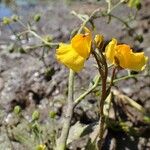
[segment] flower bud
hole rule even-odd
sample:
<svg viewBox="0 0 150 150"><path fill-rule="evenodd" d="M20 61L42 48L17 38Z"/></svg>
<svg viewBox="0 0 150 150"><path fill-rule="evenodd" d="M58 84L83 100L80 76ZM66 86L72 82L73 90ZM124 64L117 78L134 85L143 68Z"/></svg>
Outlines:
<svg viewBox="0 0 150 150"><path fill-rule="evenodd" d="M34 121L39 119L40 115L41 114L37 111L34 111L32 115L32 120Z"/></svg>
<svg viewBox="0 0 150 150"><path fill-rule="evenodd" d="M5 25L9 25L11 23L11 19L7 17L3 17L3 19L2 23Z"/></svg>
<svg viewBox="0 0 150 150"><path fill-rule="evenodd" d="M56 112L53 111L49 112L50 119L51 117L53 120L56 116Z"/></svg>
<svg viewBox="0 0 150 150"><path fill-rule="evenodd" d="M47 35L43 38L48 42L52 42L53 38L51 35Z"/></svg>
<svg viewBox="0 0 150 150"><path fill-rule="evenodd" d="M144 40L142 35L137 35L135 38L135 40L139 41L141 44L143 41Z"/></svg>
<svg viewBox="0 0 150 150"><path fill-rule="evenodd" d="M37 14L34 16L34 20L35 22L39 22L41 18L41 15Z"/></svg>
<svg viewBox="0 0 150 150"><path fill-rule="evenodd" d="M19 16L15 15L14 15L10 18L15 22L17 22L19 18Z"/></svg>
<svg viewBox="0 0 150 150"><path fill-rule="evenodd" d="M13 111L14 111L15 114L19 114L21 112L21 108L18 104L17 106L15 106Z"/></svg>
<svg viewBox="0 0 150 150"><path fill-rule="evenodd" d="M94 40L97 48L99 48L101 44L102 43L104 38L103 35L98 34L96 35L95 36Z"/></svg>

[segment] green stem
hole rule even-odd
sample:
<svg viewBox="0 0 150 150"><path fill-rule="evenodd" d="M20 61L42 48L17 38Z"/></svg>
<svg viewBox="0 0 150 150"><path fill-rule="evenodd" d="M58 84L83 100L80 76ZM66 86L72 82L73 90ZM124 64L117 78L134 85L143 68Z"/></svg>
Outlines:
<svg viewBox="0 0 150 150"><path fill-rule="evenodd" d="M58 139L56 147L56 150L65 150L66 148L66 144L69 132L71 121L73 113L73 109L74 105L73 101L74 97L74 90L73 92L74 86L74 74L73 70L70 69L69 77L68 88L68 96L67 107L63 123L63 126L60 138Z"/></svg>
<svg viewBox="0 0 150 150"><path fill-rule="evenodd" d="M107 13L109 14L111 10L111 0L107 0L106 2L108 3Z"/></svg>
<svg viewBox="0 0 150 150"><path fill-rule="evenodd" d="M80 103L84 97L93 91L97 86L100 80L100 79L99 75L96 79L96 80L93 86L88 89L86 90L88 91L86 91L81 95L74 101L74 107Z"/></svg>
<svg viewBox="0 0 150 150"><path fill-rule="evenodd" d="M125 25L128 29L132 29L127 22L120 18L110 13L108 14L106 14L118 20Z"/></svg>
<svg viewBox="0 0 150 150"><path fill-rule="evenodd" d="M100 78L99 76L98 76L93 86L88 89L82 94L77 98L75 99L74 103L74 107L80 103L83 99L84 98L95 89L98 85L100 86L103 84L99 84ZM113 79L113 83L115 83L119 81L121 81L127 79L136 77L138 75L129 75L131 76L127 76L116 79ZM107 84L111 84L112 80L112 76L111 79L108 83L107 81Z"/></svg>
<svg viewBox="0 0 150 150"><path fill-rule="evenodd" d="M112 10L116 8L126 0L120 0L119 2L112 7L111 7L111 2L108 3L108 5L110 5L108 8L107 14L108 12L108 15L111 11L112 13ZM109 0L109 1L110 1L111 0ZM109 4L109 3L110 3L110 4Z"/></svg>
<svg viewBox="0 0 150 150"><path fill-rule="evenodd" d="M30 33L39 39L45 44L49 46L58 46L60 44L58 43L51 43L45 40L40 36L38 34L31 30L29 30L29 34Z"/></svg>
<svg viewBox="0 0 150 150"><path fill-rule="evenodd" d="M128 75L130 76L126 76L113 80L113 83L127 79L132 78L134 78L138 76L139 75Z"/></svg>
<svg viewBox="0 0 150 150"><path fill-rule="evenodd" d="M20 34L20 35L23 34L30 33L39 39L45 44L49 46L57 46L60 44L58 43L53 43L49 42L42 38L42 37L32 30L31 29L30 27L26 27L26 26L22 21L18 19L17 21L20 25L26 29L25 31Z"/></svg>
<svg viewBox="0 0 150 150"><path fill-rule="evenodd" d="M80 15L73 11L72 14L76 16L81 20L82 20L83 22L79 30L78 29L78 33L80 33L88 22L90 22L91 19L92 21L92 17L94 19L96 12L97 14L100 10L100 8L99 8L94 11L93 12L89 17L83 21L84 20L83 19Z"/></svg>
<svg viewBox="0 0 150 150"><path fill-rule="evenodd" d="M84 22L85 20L82 16L78 14L74 11L71 11L71 14L77 17L82 21Z"/></svg>

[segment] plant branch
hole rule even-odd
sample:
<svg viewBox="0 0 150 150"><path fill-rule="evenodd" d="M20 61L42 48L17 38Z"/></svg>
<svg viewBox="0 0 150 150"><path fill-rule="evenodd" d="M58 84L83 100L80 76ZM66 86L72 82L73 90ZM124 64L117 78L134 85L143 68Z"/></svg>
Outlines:
<svg viewBox="0 0 150 150"><path fill-rule="evenodd" d="M58 43L52 43L47 41L35 32L29 27L31 26L26 26L19 18L17 21L24 29L25 27L25 31L19 34L19 35L23 34L30 33L42 41L45 45L52 46L57 46L60 44Z"/></svg>
<svg viewBox="0 0 150 150"><path fill-rule="evenodd" d="M99 150L101 150L103 141L104 129L105 118L103 110L104 106L104 102L107 96L107 86L106 88L107 82L107 72L108 72L107 68L107 64L105 59L102 53L103 52L100 52L101 56L102 57L102 61L100 61L101 59L99 58L100 56L95 52L97 51L93 51L93 54L95 58L98 65L99 72L102 80L102 91L101 98L99 104L99 112L100 116L99 127L99 138L98 145L97 145ZM105 68L102 68L103 67Z"/></svg>
<svg viewBox="0 0 150 150"><path fill-rule="evenodd" d="M66 142L68 137L70 126L73 113L73 104L74 90L73 92L74 84L74 71L70 69L69 77L68 86L68 94L67 109L67 113L66 111L65 116L63 122L63 127L61 133L61 135L57 142L56 149L57 150L65 150L66 148Z"/></svg>
<svg viewBox="0 0 150 150"><path fill-rule="evenodd" d="M113 82L114 83L127 79L134 78L138 76L139 75L131 75L127 76L124 76L117 79L114 79Z"/></svg>
<svg viewBox="0 0 150 150"><path fill-rule="evenodd" d="M58 43L51 43L47 41L43 38L40 36L35 32L31 30L29 30L29 34L30 33L39 39L45 44L49 46L58 46L60 44Z"/></svg>
<svg viewBox="0 0 150 150"><path fill-rule="evenodd" d="M80 103L85 96L86 96L94 90L97 86L100 80L100 78L101 77L97 76L96 80L92 87L91 87L88 89L74 101L74 107Z"/></svg>
<svg viewBox="0 0 150 150"><path fill-rule="evenodd" d="M99 84L100 78L99 76L98 76L95 82L92 87L91 87L88 89L82 94L77 98L76 98L74 102L74 106L75 108L77 104L78 105L83 99L84 98L90 93L98 86L101 86L103 84ZM115 83L126 79L133 78L134 78L138 75L132 75L128 76L125 76L117 79L113 79L113 83ZM112 76L111 79L108 83L107 81L107 84L110 84L112 80Z"/></svg>
<svg viewBox="0 0 150 150"><path fill-rule="evenodd" d="M111 6L111 0L106 0L108 1L107 4L108 2L108 7L107 12L108 14L114 9L124 2L126 0L121 0L116 4L113 6Z"/></svg>
<svg viewBox="0 0 150 150"><path fill-rule="evenodd" d="M115 73L117 68L115 67L114 67L112 72L111 81L110 79L110 84L109 88L111 88L112 87L114 83Z"/></svg>
<svg viewBox="0 0 150 150"><path fill-rule="evenodd" d="M85 25L93 19L96 19L94 18L97 12L98 13L100 10L100 8L96 9L95 11L93 11L91 15L85 19L82 18L84 17L80 17L82 16L78 14L74 11L71 13L80 19L82 22L83 20L83 22L79 30L78 31L79 34L83 29Z"/></svg>

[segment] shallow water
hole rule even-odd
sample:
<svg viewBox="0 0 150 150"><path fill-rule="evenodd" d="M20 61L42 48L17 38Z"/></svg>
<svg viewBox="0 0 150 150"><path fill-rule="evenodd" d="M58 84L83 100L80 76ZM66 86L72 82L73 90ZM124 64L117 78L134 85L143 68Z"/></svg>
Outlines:
<svg viewBox="0 0 150 150"><path fill-rule="evenodd" d="M8 17L13 15L14 14L18 14L20 15L18 11L18 9L20 6L23 12L28 10L33 7L38 6L39 6L44 3L45 5L49 5L52 1L48 0L41 0L43 1L37 0L17 0L13 1L9 0L0 0L0 20L4 17Z"/></svg>
<svg viewBox="0 0 150 150"><path fill-rule="evenodd" d="M2 3L0 3L0 19L1 19L5 16L11 16L12 14L12 10L4 4Z"/></svg>

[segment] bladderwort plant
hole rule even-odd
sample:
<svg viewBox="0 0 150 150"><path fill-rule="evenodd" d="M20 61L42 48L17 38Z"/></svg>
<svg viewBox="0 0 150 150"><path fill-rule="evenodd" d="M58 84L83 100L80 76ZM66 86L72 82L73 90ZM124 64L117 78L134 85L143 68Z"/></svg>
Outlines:
<svg viewBox="0 0 150 150"><path fill-rule="evenodd" d="M107 112L104 111L105 103L107 99L111 94L111 89L115 82L122 80L127 78L134 77L134 75L128 75L120 79L115 79L116 71L123 69L138 71L141 71L145 69L148 59L143 52L138 53L134 53L130 46L126 44L117 44L117 39L113 38L105 47L104 44L104 39L103 35L99 34L94 35L93 31L94 21L96 19L103 17L108 17L110 22L112 20L109 18L114 18L121 22L128 30L133 30L128 23L117 16L113 15L112 11L121 5L121 4L126 2L126 0L121 0L114 5L113 5L111 0L106 0L107 4L107 10L96 9L90 16L86 15L79 14L74 11L70 12L82 21L81 25L75 35L71 39L69 43L54 43L48 38L46 39L40 36L36 31L32 30L32 27L23 23L19 17L14 16L10 19L8 18L4 18L3 23L8 26L12 21L19 23L24 29L24 31L18 34L14 33L19 41L21 35L28 34L32 35L42 41L42 43L33 47L24 48L23 51L26 52L29 50L34 49L41 47L47 47L49 48L57 46L56 51L56 59L65 66L70 69L69 73L68 82L68 97L66 102L67 108L66 112L64 112L62 129L59 137L56 142L56 144L52 149L59 150L65 150L67 147L67 142L69 133L71 126L71 122L73 115L75 107L90 93L99 85L101 85L99 91L100 95L99 102L99 116L98 131L94 138L90 144L93 148L97 150L101 150L103 145L104 137L104 133L106 128ZM74 93L75 73L77 73L84 69L84 64L86 60L87 62L89 57L93 57L96 63L96 67L99 73L94 81L94 84L78 97L74 100ZM143 113L145 113L144 108L135 102L131 99L128 99L129 104L134 107ZM127 4L131 7L140 7L140 2L137 0L129 0ZM46 145L41 143L37 146L36 150L47 150ZM112 68L112 74L110 78L108 76L108 71ZM35 17L35 21L39 21L41 16L37 15ZM133 37L140 37L135 32ZM90 23L93 27L88 27ZM139 41L142 40L138 38ZM110 106L111 101L109 101Z"/></svg>
<svg viewBox="0 0 150 150"><path fill-rule="evenodd" d="M106 47L103 46L103 36L97 34L93 41L91 31L87 28L85 26L83 23L77 34L72 38L70 44L60 43L59 47L56 51L56 59L63 64L69 68L70 68L68 92L68 96L67 111L65 112L64 123L61 134L60 138L58 140L56 149L61 150L65 149L66 145L67 137L68 137L69 129L73 113L74 108L76 105L75 101L76 102L77 100L74 101L73 91L74 83L74 72L78 72L82 70L85 62L91 54L95 59L101 80L102 87L101 85L101 94L99 102L99 113L100 117L99 124L99 131L97 137L97 149L101 149L102 147L103 139L105 124L105 118L103 108L104 110L104 104L107 97L110 93L111 87L112 87L116 69L130 69L136 71L142 71L145 67L148 60L148 57L144 56L144 52L138 53L134 53L130 47L129 45L123 44L117 45L117 41L116 39L112 39ZM110 84L108 87L107 85L108 70L108 66L107 59L109 63L113 64L113 71L111 79ZM84 33L81 33L82 30L84 30Z"/></svg>

